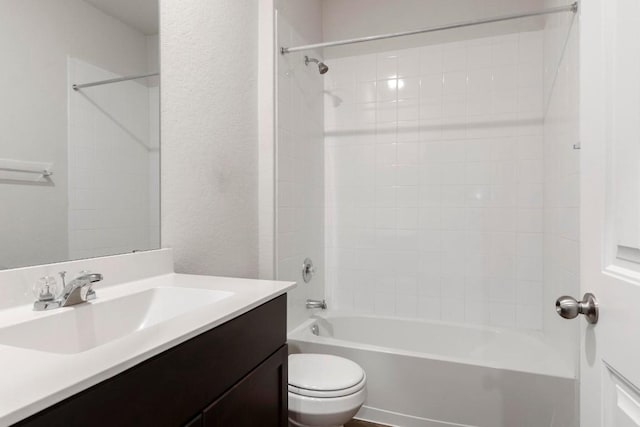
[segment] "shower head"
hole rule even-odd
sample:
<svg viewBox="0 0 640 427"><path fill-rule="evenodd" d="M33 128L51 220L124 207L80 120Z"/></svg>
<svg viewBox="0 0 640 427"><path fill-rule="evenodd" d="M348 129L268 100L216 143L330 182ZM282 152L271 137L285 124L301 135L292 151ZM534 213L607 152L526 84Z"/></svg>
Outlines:
<svg viewBox="0 0 640 427"><path fill-rule="evenodd" d="M321 63L318 64L318 66L320 74L324 74L328 72L329 68L327 65L321 62Z"/></svg>
<svg viewBox="0 0 640 427"><path fill-rule="evenodd" d="M327 65L317 59L313 58L309 58L308 56L305 56L305 65L307 65L308 66L310 62L316 63L318 65L318 69L320 74L324 74L328 72L329 68Z"/></svg>

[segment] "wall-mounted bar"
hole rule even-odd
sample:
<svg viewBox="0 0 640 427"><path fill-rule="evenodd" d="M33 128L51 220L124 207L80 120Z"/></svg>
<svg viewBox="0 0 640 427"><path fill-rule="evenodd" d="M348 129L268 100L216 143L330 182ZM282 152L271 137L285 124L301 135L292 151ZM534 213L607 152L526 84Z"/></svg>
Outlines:
<svg viewBox="0 0 640 427"><path fill-rule="evenodd" d="M52 163L23 161L8 159L0 159L0 173L0 179L21 179L22 174L27 174L32 176L34 181L45 181L53 175L52 167Z"/></svg>
<svg viewBox="0 0 640 427"><path fill-rule="evenodd" d="M72 86L73 90L77 91L83 88L85 88L103 85L121 82L139 79L156 76L157 76L161 73L157 72L155 73L143 74L139 75L127 76L94 82L82 84L75 84Z"/></svg>
<svg viewBox="0 0 640 427"><path fill-rule="evenodd" d="M565 12L577 13L579 3L575 2L569 5L550 8L541 10L515 14L504 15L496 17L466 21L444 25L403 32L392 33L330 42L319 43L294 47L281 47L280 51L283 55L285 54L322 48L353 44L381 40L400 37L466 27L499 22L511 20L553 14Z"/></svg>

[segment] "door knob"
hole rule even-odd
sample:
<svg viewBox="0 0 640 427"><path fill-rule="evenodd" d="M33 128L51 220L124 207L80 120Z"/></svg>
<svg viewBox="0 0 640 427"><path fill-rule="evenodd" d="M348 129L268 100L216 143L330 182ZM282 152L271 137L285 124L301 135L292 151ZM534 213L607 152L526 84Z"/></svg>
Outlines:
<svg viewBox="0 0 640 427"><path fill-rule="evenodd" d="M566 319L571 319L576 318L580 314L584 314L588 323L592 324L596 324L598 320L599 309L598 308L598 303L594 295L590 293L585 293L582 301L578 301L574 298L569 296L562 296L556 300L556 312L562 317Z"/></svg>

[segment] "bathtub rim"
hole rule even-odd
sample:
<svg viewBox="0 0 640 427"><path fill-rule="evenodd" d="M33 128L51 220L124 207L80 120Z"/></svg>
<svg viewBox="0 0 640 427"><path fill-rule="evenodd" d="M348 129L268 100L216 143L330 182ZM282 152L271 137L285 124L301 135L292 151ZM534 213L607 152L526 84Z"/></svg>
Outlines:
<svg viewBox="0 0 640 427"><path fill-rule="evenodd" d="M289 342L313 342L326 345L333 345L343 348L353 348L368 351L374 351L389 354L395 354L463 365L469 365L494 369L575 380L578 376L544 340L544 333L536 331L520 331L506 328L478 325L469 325L460 323L437 320L416 319L404 317L364 314L347 311L331 311L315 313L309 318L288 333L287 338ZM553 358L557 359L557 366L544 369L540 367L523 366L505 366L500 363L487 360L481 360L414 351L351 341L336 338L313 335L310 328L319 318L328 320L338 317L358 317L416 322L420 323L461 328L467 328L501 334L518 335L537 340L541 343Z"/></svg>

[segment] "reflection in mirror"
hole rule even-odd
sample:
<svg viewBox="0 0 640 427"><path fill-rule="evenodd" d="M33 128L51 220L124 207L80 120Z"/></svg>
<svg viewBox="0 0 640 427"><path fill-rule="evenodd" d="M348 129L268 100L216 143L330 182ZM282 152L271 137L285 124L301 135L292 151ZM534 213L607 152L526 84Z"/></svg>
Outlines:
<svg viewBox="0 0 640 427"><path fill-rule="evenodd" d="M159 248L159 113L158 0L0 0L0 48L5 58L0 73L0 269Z"/></svg>

